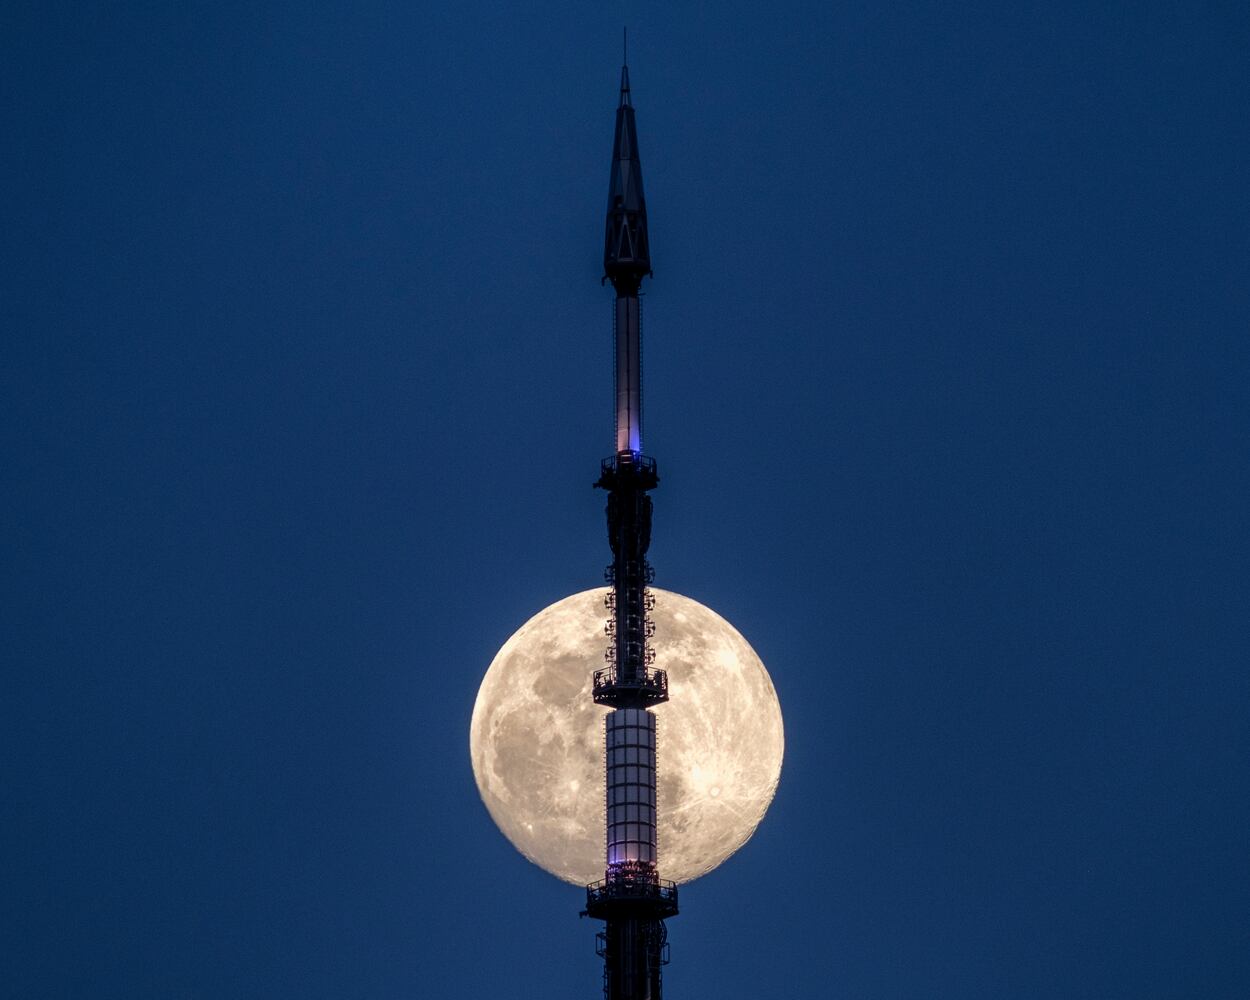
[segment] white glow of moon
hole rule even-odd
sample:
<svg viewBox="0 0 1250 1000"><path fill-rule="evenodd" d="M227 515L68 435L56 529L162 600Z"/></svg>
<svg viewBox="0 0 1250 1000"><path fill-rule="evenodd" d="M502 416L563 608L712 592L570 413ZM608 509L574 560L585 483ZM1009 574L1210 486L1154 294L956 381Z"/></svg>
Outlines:
<svg viewBox="0 0 1250 1000"><path fill-rule="evenodd" d="M604 588L565 597L529 620L502 646L484 677L471 718L470 753L479 793L500 830L531 861L565 881L583 885L604 877L604 786L602 708L591 701L592 671L604 664ZM658 707L658 759L659 867L661 876L684 884L712 870L748 841L769 806L778 783L784 748L783 724L777 696L767 670L745 639L716 613L683 595L656 589L655 666L668 671L671 701Z"/></svg>

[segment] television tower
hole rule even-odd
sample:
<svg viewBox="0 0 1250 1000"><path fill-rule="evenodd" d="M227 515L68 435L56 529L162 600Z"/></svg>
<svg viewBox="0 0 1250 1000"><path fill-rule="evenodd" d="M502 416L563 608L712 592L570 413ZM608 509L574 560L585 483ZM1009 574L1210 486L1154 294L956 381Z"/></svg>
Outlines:
<svg viewBox="0 0 1250 1000"><path fill-rule="evenodd" d="M614 288L615 453L602 461L597 487L607 491L607 527L613 558L604 575L611 588L606 597L607 666L594 672L593 701L613 709L605 718L606 818L606 863L604 880L588 885L586 915L607 921L597 938L597 953L604 958L604 1000L661 1000L661 969L668 959L664 919L677 915L677 887L658 875L656 794L657 726L652 708L668 699L666 673L653 668L653 596L648 589L654 574L646 558L651 536L652 502L648 492L658 485L656 462L642 453L641 422L640 284L651 273L646 209L627 65L623 65L608 194L603 276Z"/></svg>

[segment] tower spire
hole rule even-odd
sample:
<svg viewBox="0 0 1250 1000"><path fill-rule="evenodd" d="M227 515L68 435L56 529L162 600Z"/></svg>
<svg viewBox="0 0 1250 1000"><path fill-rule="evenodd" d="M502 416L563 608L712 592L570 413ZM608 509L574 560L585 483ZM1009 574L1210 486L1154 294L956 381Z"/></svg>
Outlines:
<svg viewBox="0 0 1250 1000"><path fill-rule="evenodd" d="M628 29L625 25L623 28L623 48L621 90L619 106L630 104L629 95L628 62Z"/></svg>
<svg viewBox="0 0 1250 1000"><path fill-rule="evenodd" d="M611 281L618 293L637 293L643 277L651 274L646 207L634 112L630 89L628 66L622 65L620 97L616 115L614 143L610 173L606 218L604 262L605 278Z"/></svg>

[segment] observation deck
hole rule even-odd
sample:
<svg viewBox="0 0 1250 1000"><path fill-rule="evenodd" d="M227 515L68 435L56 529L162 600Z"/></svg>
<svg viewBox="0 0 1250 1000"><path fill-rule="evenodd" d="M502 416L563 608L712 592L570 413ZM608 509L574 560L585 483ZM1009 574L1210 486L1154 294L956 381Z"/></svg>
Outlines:
<svg viewBox="0 0 1250 1000"><path fill-rule="evenodd" d="M674 882L646 876L617 875L588 885L586 915L598 919L606 919L610 916L636 915L654 919L667 919L678 914L678 888Z"/></svg>
<svg viewBox="0 0 1250 1000"><path fill-rule="evenodd" d="M639 452L623 451L615 455L602 459L600 479L594 484L595 487L610 490L627 485L642 491L654 489L659 483L656 460Z"/></svg>
<svg viewBox="0 0 1250 1000"><path fill-rule="evenodd" d="M641 707L661 704L669 699L667 675L665 670L651 669L631 678L618 678L615 667L606 667L595 671L593 677L593 698L596 703L617 706L624 704Z"/></svg>

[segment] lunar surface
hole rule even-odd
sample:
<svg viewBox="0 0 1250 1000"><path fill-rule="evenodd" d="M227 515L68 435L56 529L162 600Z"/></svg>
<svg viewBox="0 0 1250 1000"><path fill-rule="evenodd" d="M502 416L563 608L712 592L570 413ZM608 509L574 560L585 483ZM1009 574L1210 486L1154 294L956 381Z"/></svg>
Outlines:
<svg viewBox="0 0 1250 1000"><path fill-rule="evenodd" d="M604 665L605 588L578 593L553 604L525 623L500 649L482 681L472 716L469 749L479 793L499 828L525 857L557 877L581 885L603 878L605 823L602 708L591 699L592 671ZM750 838L771 802L779 779L784 745L782 714L771 679L755 651L728 622L698 602L672 592L655 589L656 667L668 670L671 701L655 709L658 722L659 869L662 877L686 883L716 868Z"/></svg>

